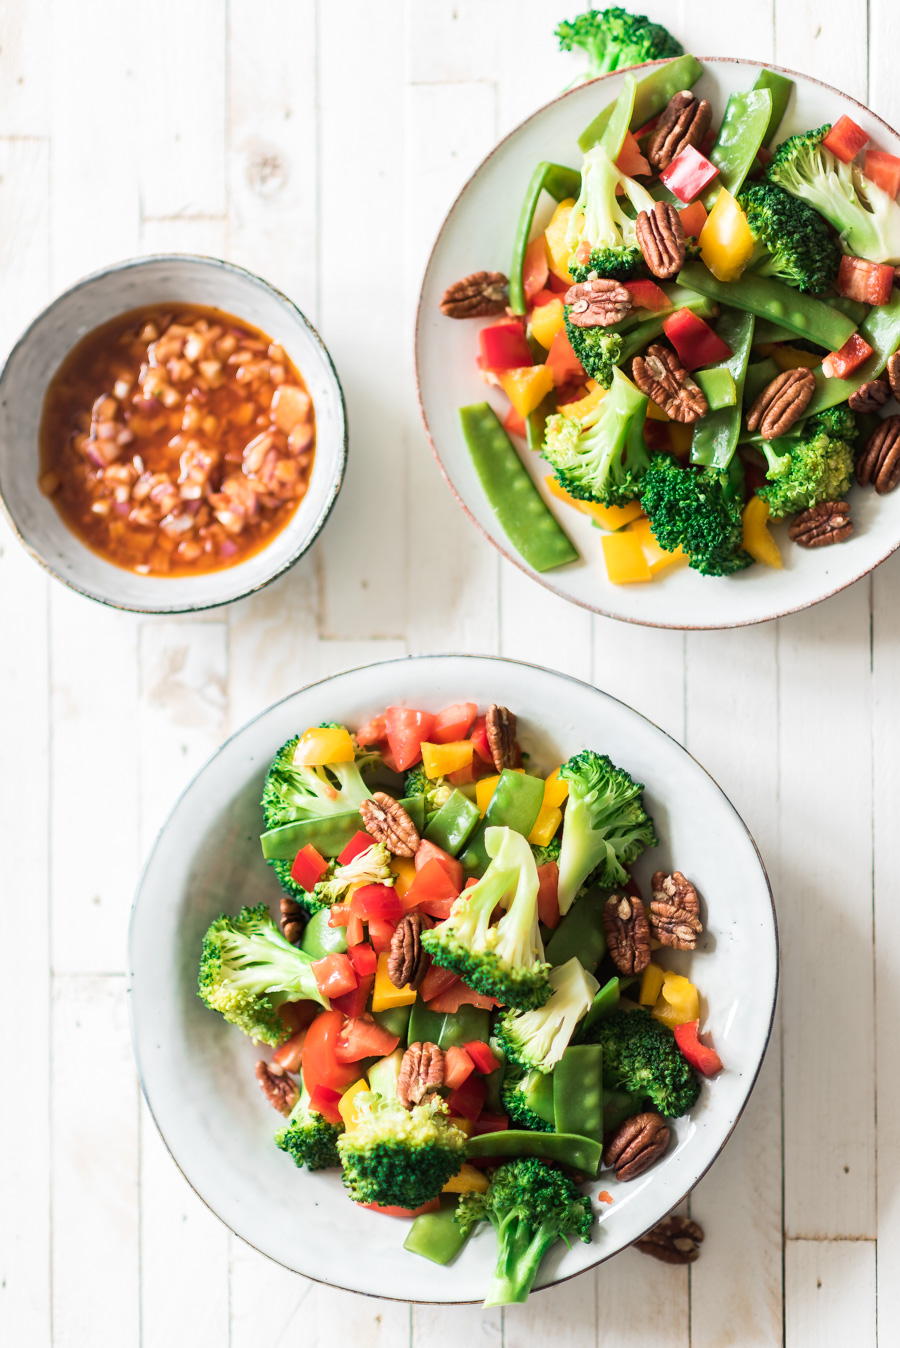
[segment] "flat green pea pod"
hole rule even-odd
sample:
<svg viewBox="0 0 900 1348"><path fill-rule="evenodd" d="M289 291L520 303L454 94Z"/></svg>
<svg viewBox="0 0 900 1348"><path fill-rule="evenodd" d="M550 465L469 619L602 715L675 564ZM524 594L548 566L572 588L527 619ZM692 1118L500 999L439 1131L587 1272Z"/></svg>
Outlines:
<svg viewBox="0 0 900 1348"><path fill-rule="evenodd" d="M529 183L517 223L510 273L509 290L510 307L514 313L523 314L527 311L523 283L523 271L525 255L529 243L535 210L542 191L546 191L558 202L570 197L577 198L581 189L581 178L580 171L543 160L536 168Z"/></svg>
<svg viewBox="0 0 900 1348"><path fill-rule="evenodd" d="M637 82L631 118L631 129L639 129L664 109L672 97L681 90L691 88L702 76L703 70L699 61L691 55L685 54L656 68ZM616 107L615 101L603 109L579 137L578 146L585 153L599 143Z"/></svg>
<svg viewBox="0 0 900 1348"><path fill-rule="evenodd" d="M300 948L315 960L319 960L332 953L343 953L347 951L346 927L329 926L330 909L326 908L314 914L309 920L303 932Z"/></svg>
<svg viewBox="0 0 900 1348"><path fill-rule="evenodd" d="M826 303L792 288L775 279L746 272L735 281L726 283L719 281L702 262L695 260L685 264L677 278L678 282L723 304L752 313L756 318L773 320L794 334L826 347L830 351L839 350L857 328L852 320Z"/></svg>
<svg viewBox="0 0 900 1348"><path fill-rule="evenodd" d="M821 366L815 371L816 387L806 413L810 415L841 403L865 383L878 377L884 369L888 358L900 345L900 290L895 288L887 304L873 307L859 329L860 334L873 350L873 354L847 379L830 378L824 375Z"/></svg>
<svg viewBox="0 0 900 1348"><path fill-rule="evenodd" d="M768 125L762 140L762 145L768 147L775 138L787 108L795 84L792 80L774 70L762 69L754 85L754 90L768 90L771 96L772 104Z"/></svg>
<svg viewBox="0 0 900 1348"><path fill-rule="evenodd" d="M664 322L673 312L668 310L652 318L643 320L629 326L624 332L619 365L624 366L630 358L638 353L664 333ZM715 300L693 291L690 297L679 304L677 308L690 310L705 320L716 317L719 311L719 307Z"/></svg>
<svg viewBox="0 0 900 1348"><path fill-rule="evenodd" d="M465 1004L461 1005L456 1012L431 1012L420 996L412 1006L407 1029L407 1040L409 1044L420 1042L431 1042L444 1049L476 1040L488 1042L490 1013L484 1009Z"/></svg>
<svg viewBox="0 0 900 1348"><path fill-rule="evenodd" d="M756 89L745 92L733 93L729 97L718 136L709 153L708 159L719 169L718 176L704 195L704 204L710 209L719 191L723 187L733 195L737 194L753 164L767 132L772 113L773 99L769 89Z"/></svg>
<svg viewBox="0 0 900 1348"><path fill-rule="evenodd" d="M620 994L620 980L618 976L613 976L598 991L595 995L590 1009L585 1017L578 1025L573 1040L580 1042L598 1021L603 1019L618 1009Z"/></svg>
<svg viewBox="0 0 900 1348"><path fill-rule="evenodd" d="M629 73L624 76L622 87L614 105L610 118L599 140L599 144L614 164L621 151L625 137L630 126L634 108L636 85L635 77Z"/></svg>
<svg viewBox="0 0 900 1348"><path fill-rule="evenodd" d="M262 853L266 860L294 861L298 851L311 842L323 857L330 858L338 856L357 832L363 830L363 820L356 810L328 816L315 817L291 822L266 831L261 836ZM423 831L425 822L424 797L418 796L400 800L419 832Z"/></svg>
<svg viewBox="0 0 900 1348"><path fill-rule="evenodd" d="M773 359L767 358L754 364L748 365L745 378L742 401L745 407L752 405L758 395L780 372L779 368Z"/></svg>
<svg viewBox="0 0 900 1348"><path fill-rule="evenodd" d="M718 323L716 333L731 347L732 355L712 368L729 371L734 381L736 396L734 404L710 412L694 425L691 452L691 462L721 469L727 468L736 449L741 428L743 387L753 338L754 314L731 309L724 309Z"/></svg>
<svg viewBox="0 0 900 1348"><path fill-rule="evenodd" d="M476 805L456 788L451 795L432 818L424 832L424 838L455 857L462 849L480 821L480 813Z"/></svg>
<svg viewBox="0 0 900 1348"><path fill-rule="evenodd" d="M542 498L492 407L486 402L459 409L463 432L477 475L490 505L509 540L529 565L541 573L578 559L578 552Z"/></svg>
<svg viewBox="0 0 900 1348"><path fill-rule="evenodd" d="M500 776L482 821L474 833L461 859L464 870L470 874L482 874L487 868L489 860L484 843L484 835L487 828L493 826L508 827L527 837L534 825L543 802L544 783L541 779L505 768Z"/></svg>
<svg viewBox="0 0 900 1348"><path fill-rule="evenodd" d="M465 1244L470 1232L464 1232L460 1224L455 1221L457 1202L456 1196L445 1195L440 1198L440 1210L420 1214L413 1221L404 1244L404 1249L426 1258L439 1265L446 1265L456 1256Z"/></svg>
<svg viewBox="0 0 900 1348"><path fill-rule="evenodd" d="M372 1013L374 1020L390 1034L396 1035L402 1040L406 1040L411 1010L410 1005L389 1008L383 1011ZM340 931L346 931L342 927Z"/></svg>
<svg viewBox="0 0 900 1348"><path fill-rule="evenodd" d="M553 1072L554 1127L557 1133L569 1133L602 1142L604 1129L603 1120L602 1047L596 1044L568 1046Z"/></svg>
<svg viewBox="0 0 900 1348"><path fill-rule="evenodd" d="M606 952L607 946L602 917L605 898L602 891L593 887L578 898L558 926L545 949L545 956L548 962L555 967L565 964L573 957L577 958L589 973L593 972Z"/></svg>
<svg viewBox="0 0 900 1348"><path fill-rule="evenodd" d="M598 1171L602 1153L601 1142L575 1135L523 1130L508 1130L471 1137L466 1146L467 1156L478 1158L536 1156L562 1164L593 1177Z"/></svg>

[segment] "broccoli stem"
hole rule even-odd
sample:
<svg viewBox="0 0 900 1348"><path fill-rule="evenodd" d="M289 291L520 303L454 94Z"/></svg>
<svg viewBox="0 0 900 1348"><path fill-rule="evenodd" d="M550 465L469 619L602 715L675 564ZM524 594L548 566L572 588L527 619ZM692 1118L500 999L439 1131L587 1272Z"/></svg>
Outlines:
<svg viewBox="0 0 900 1348"><path fill-rule="evenodd" d="M525 1303L531 1291L543 1258L558 1236L556 1224L540 1225L535 1228L526 1220L513 1213L504 1219L497 1232L499 1256L484 1306L498 1306Z"/></svg>

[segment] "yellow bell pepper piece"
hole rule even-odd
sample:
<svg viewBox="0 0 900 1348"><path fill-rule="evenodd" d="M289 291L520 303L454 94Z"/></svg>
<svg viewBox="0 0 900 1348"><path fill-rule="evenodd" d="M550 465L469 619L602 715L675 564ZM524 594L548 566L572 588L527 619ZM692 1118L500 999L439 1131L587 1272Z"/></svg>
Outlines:
<svg viewBox="0 0 900 1348"><path fill-rule="evenodd" d="M544 789L543 806L560 806L569 794L569 783L560 776L561 765L546 779Z"/></svg>
<svg viewBox="0 0 900 1348"><path fill-rule="evenodd" d="M651 572L643 551L640 540L636 535L626 532L620 532L606 535L601 539L609 581L614 584L622 584L651 580Z"/></svg>
<svg viewBox="0 0 900 1348"><path fill-rule="evenodd" d="M671 422L668 427L670 444L675 457L685 459L689 458L693 437L692 427L675 422Z"/></svg>
<svg viewBox="0 0 900 1348"><path fill-rule="evenodd" d="M671 419L662 407L650 400L648 403L646 415L648 419L663 422L669 422Z"/></svg>
<svg viewBox="0 0 900 1348"><path fill-rule="evenodd" d="M387 1010L395 1007L410 1005L416 1000L417 992L407 986L397 989L391 981L388 974L388 957L386 952L378 955L372 1003L372 1011L377 1012Z"/></svg>
<svg viewBox="0 0 900 1348"><path fill-rule="evenodd" d="M543 305L537 306L532 310L530 318L530 329L533 336L545 349L549 350L554 338L559 331L564 328L564 306L561 298L556 298Z"/></svg>
<svg viewBox="0 0 900 1348"><path fill-rule="evenodd" d="M552 370L546 365L540 364L508 371L498 375L500 384L518 414L524 418L534 410L554 387Z"/></svg>
<svg viewBox="0 0 900 1348"><path fill-rule="evenodd" d="M709 269L720 281L731 282L739 277L752 256L754 243L746 216L733 196L726 189L721 188L699 236L700 257Z"/></svg>
<svg viewBox="0 0 900 1348"><path fill-rule="evenodd" d="M423 742L421 746L424 770L428 777L436 778L463 768L471 763L474 750L471 741L459 741L440 745Z"/></svg>
<svg viewBox="0 0 900 1348"><path fill-rule="evenodd" d="M651 1012L654 1018L673 1029L678 1025L699 1019L699 996L696 988L687 978L667 969L663 975L663 984L659 997Z"/></svg>
<svg viewBox="0 0 900 1348"><path fill-rule="evenodd" d="M569 249L566 243L566 236L570 216L575 203L574 199L570 198L559 202L545 231L550 270L560 279L571 284L573 279L568 269Z"/></svg>
<svg viewBox="0 0 900 1348"><path fill-rule="evenodd" d="M564 415L575 420L581 420L601 402L607 391L603 386L598 384L595 380L589 380L587 384L588 393L582 398L563 405L559 410Z"/></svg>
<svg viewBox="0 0 900 1348"><path fill-rule="evenodd" d="M783 371L800 368L817 369L821 362L821 358L810 353L799 350L784 344L773 344L771 356L779 370Z"/></svg>
<svg viewBox="0 0 900 1348"><path fill-rule="evenodd" d="M338 1109L344 1121L346 1131L350 1132L354 1129L359 1120L356 1102L356 1096L371 1089L366 1079L360 1079L348 1088L342 1095L338 1103Z"/></svg>
<svg viewBox="0 0 900 1348"><path fill-rule="evenodd" d="M294 753L293 762L299 766L320 766L333 763L352 762L355 756L353 745L349 732L342 727L338 728L315 727L307 730L301 738Z"/></svg>
<svg viewBox="0 0 900 1348"><path fill-rule="evenodd" d="M414 859L394 856L391 860L391 868L395 878L395 891L399 898L403 898L411 886L416 875Z"/></svg>
<svg viewBox="0 0 900 1348"><path fill-rule="evenodd" d="M443 1187L442 1192L459 1194L476 1192L480 1193L488 1191L489 1183L485 1174L470 1163L464 1163L459 1172L448 1181ZM458 1119L453 1121L459 1123Z"/></svg>
<svg viewBox="0 0 900 1348"><path fill-rule="evenodd" d="M742 546L755 560L777 569L781 569L783 564L779 548L768 529L769 509L767 502L755 494L745 507L742 516Z"/></svg>
<svg viewBox="0 0 900 1348"><path fill-rule="evenodd" d="M639 996L639 1003L643 1006L654 1006L659 998L663 984L664 971L661 966L655 964L651 961L644 970L642 974Z"/></svg>
<svg viewBox="0 0 900 1348"><path fill-rule="evenodd" d="M455 1116L453 1118L453 1125L463 1132L467 1137L471 1137L474 1132L474 1122L466 1118Z"/></svg>
<svg viewBox="0 0 900 1348"><path fill-rule="evenodd" d="M636 535L640 541L652 573L654 574L676 562L687 562L687 557L680 547L672 551L667 551L660 547L652 532L649 519L644 517L629 525L628 532Z"/></svg>
<svg viewBox="0 0 900 1348"><path fill-rule="evenodd" d="M629 502L626 506L609 506L598 503L579 500L573 497L560 485L555 477L549 476L545 478L548 489L553 496L594 519L604 528L614 531L622 528L631 521L642 515L642 509L638 501Z"/></svg>
<svg viewBox="0 0 900 1348"><path fill-rule="evenodd" d="M538 846L546 846L555 834L562 820L561 810L556 806L548 806L545 802L540 809L527 841Z"/></svg>
<svg viewBox="0 0 900 1348"><path fill-rule="evenodd" d="M481 778L475 783L476 797L476 803L482 817L485 813L499 781L499 774L489 777Z"/></svg>

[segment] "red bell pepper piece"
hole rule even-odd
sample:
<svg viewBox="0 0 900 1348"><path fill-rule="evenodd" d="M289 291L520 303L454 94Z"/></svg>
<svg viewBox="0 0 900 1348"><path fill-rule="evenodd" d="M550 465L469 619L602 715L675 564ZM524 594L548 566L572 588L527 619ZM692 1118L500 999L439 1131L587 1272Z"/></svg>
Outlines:
<svg viewBox="0 0 900 1348"><path fill-rule="evenodd" d="M483 1110L474 1124L472 1136L476 1136L492 1132L508 1130L509 1126L508 1115L496 1114Z"/></svg>
<svg viewBox="0 0 900 1348"><path fill-rule="evenodd" d="M340 1092L324 1085L314 1085L310 1091L310 1110L319 1114L329 1122L340 1126L343 1122L338 1106L341 1096Z"/></svg>
<svg viewBox="0 0 900 1348"><path fill-rule="evenodd" d="M557 299L561 298L559 294L548 287L536 293L530 306L532 308L541 307Z"/></svg>
<svg viewBox="0 0 900 1348"><path fill-rule="evenodd" d="M551 272L548 276L546 284L546 288L554 295L560 296L565 294L569 290L571 283L563 280Z"/></svg>
<svg viewBox="0 0 900 1348"><path fill-rule="evenodd" d="M444 744L465 740L477 714L477 704L470 702L451 704L436 715L431 734L431 743Z"/></svg>
<svg viewBox="0 0 900 1348"><path fill-rule="evenodd" d="M399 1036L391 1033L375 1021L371 1014L364 1013L360 1016L346 1019L335 1044L335 1055L338 1061L344 1063L357 1062L366 1057L383 1057L393 1052L399 1042Z"/></svg>
<svg viewBox="0 0 900 1348"><path fill-rule="evenodd" d="M685 368L691 371L725 359L732 354L731 349L709 326L706 322L688 309L679 309L663 321L664 332L673 345Z"/></svg>
<svg viewBox="0 0 900 1348"><path fill-rule="evenodd" d="M844 163L850 163L869 140L868 134L846 115L842 115L824 138L823 145Z"/></svg>
<svg viewBox="0 0 900 1348"><path fill-rule="evenodd" d="M373 837L365 831L358 830L352 837L338 857L338 864L346 865L357 856L370 848L374 843Z"/></svg>
<svg viewBox="0 0 900 1348"><path fill-rule="evenodd" d="M377 883L360 886L354 893L351 902L352 911L368 922L372 919L396 922L403 916L404 905L393 886Z"/></svg>
<svg viewBox="0 0 900 1348"><path fill-rule="evenodd" d="M532 354L526 338L524 327L518 320L503 320L484 328L479 332L480 352L483 367L489 370L500 371L530 366L534 363Z"/></svg>
<svg viewBox="0 0 900 1348"><path fill-rule="evenodd" d="M308 1028L302 1052L302 1071L304 1083L311 1094L316 1086L325 1086L335 1091L339 1091L352 1083L358 1075L358 1070L349 1065L339 1063L335 1055L335 1045L343 1026L345 1016L342 1009L333 1007L330 1011L321 1011Z"/></svg>
<svg viewBox="0 0 900 1348"><path fill-rule="evenodd" d="M376 955L389 953L393 936L397 923L380 919L371 919L367 922L369 939Z"/></svg>
<svg viewBox="0 0 900 1348"><path fill-rule="evenodd" d="M377 744L386 739L386 724L384 714L373 718L357 731L357 743L362 747Z"/></svg>
<svg viewBox="0 0 900 1348"><path fill-rule="evenodd" d="M695 201L679 211L679 217L686 237L698 238L709 214L701 201Z"/></svg>
<svg viewBox="0 0 900 1348"><path fill-rule="evenodd" d="M660 312L672 308L671 302L659 285L649 279L633 279L628 281L626 287L631 295L632 303L635 308L641 308L656 312Z"/></svg>
<svg viewBox="0 0 900 1348"><path fill-rule="evenodd" d="M508 434L517 436L523 439L527 439L527 427L524 419L518 412L511 405L502 423Z"/></svg>
<svg viewBox="0 0 900 1348"><path fill-rule="evenodd" d="M476 1071L484 1075L488 1075L494 1071L500 1066L500 1062L495 1056L489 1045L479 1040L474 1040L462 1045L474 1064Z"/></svg>
<svg viewBox="0 0 900 1348"><path fill-rule="evenodd" d="M459 786L471 784L477 779L478 773L473 754L473 761L461 768L453 771L446 774L446 778L449 783L455 786Z"/></svg>
<svg viewBox="0 0 900 1348"><path fill-rule="evenodd" d="M426 860L423 866L417 869L415 879L404 897L403 906L406 911L418 908L425 912L431 912L431 906L434 902L452 905L459 893L459 885L452 879L442 859L432 857ZM456 862L461 872L462 866ZM455 862L453 858L448 859Z"/></svg>
<svg viewBox="0 0 900 1348"><path fill-rule="evenodd" d="M455 1013L461 1005L470 1005L477 1008L491 1010L498 1005L496 999L477 992L460 979L448 989L440 993L427 1003L428 1009L440 1013Z"/></svg>
<svg viewBox="0 0 900 1348"><path fill-rule="evenodd" d="M437 997L460 981L460 976L432 962L421 985L420 992L423 1001L428 1002Z"/></svg>
<svg viewBox="0 0 900 1348"><path fill-rule="evenodd" d="M350 917L347 926L346 934L348 946L354 946L362 944L365 938L365 932L362 918L357 914L351 911Z"/></svg>
<svg viewBox="0 0 900 1348"><path fill-rule="evenodd" d="M643 427L643 439L647 448L655 452L672 452L672 441L667 423L657 421L647 417Z"/></svg>
<svg viewBox="0 0 900 1348"><path fill-rule="evenodd" d="M650 174L652 170L650 164L641 152L636 136L631 131L627 131L621 150L616 161L617 168L623 173L630 177Z"/></svg>
<svg viewBox="0 0 900 1348"><path fill-rule="evenodd" d="M884 151L872 150L867 150L864 161L864 175L881 188L893 199L897 197L900 187L900 158Z"/></svg>
<svg viewBox="0 0 900 1348"><path fill-rule="evenodd" d="M484 763L493 766L493 758L487 738L485 716L479 716L475 722L469 738L473 744L475 752Z"/></svg>
<svg viewBox="0 0 900 1348"><path fill-rule="evenodd" d="M331 906L328 924L331 927L347 927L351 916L351 907L349 903L338 903Z"/></svg>
<svg viewBox="0 0 900 1348"><path fill-rule="evenodd" d="M549 271L549 265L545 238L542 232L529 243L524 256L522 278L524 295L527 303L530 303L546 284Z"/></svg>
<svg viewBox="0 0 900 1348"><path fill-rule="evenodd" d="M853 256L842 256L840 264L838 278L838 289L842 296L873 305L884 305L890 300L894 283L894 269L891 265L872 262L862 258Z"/></svg>
<svg viewBox="0 0 900 1348"><path fill-rule="evenodd" d="M278 1064L286 1072L295 1073L300 1070L302 1059L302 1052L308 1030L304 1028L296 1033L275 1051L272 1061Z"/></svg>
<svg viewBox="0 0 900 1348"><path fill-rule="evenodd" d="M356 989L359 981L347 954L333 952L310 965L320 992L330 1000L341 996Z"/></svg>
<svg viewBox="0 0 900 1348"><path fill-rule="evenodd" d="M450 1115L457 1115L475 1121L479 1116L483 1107L486 1096L486 1084L484 1079L472 1073L457 1089L452 1091L448 1099L448 1107Z"/></svg>
<svg viewBox="0 0 900 1348"><path fill-rule="evenodd" d="M537 899L539 920L550 929L556 929L561 919L558 900L558 887L559 873L558 864L554 861L548 861L537 867L539 883L538 900Z"/></svg>
<svg viewBox="0 0 900 1348"><path fill-rule="evenodd" d="M283 1021L287 1033L294 1035L300 1031L306 1029L321 1009L315 1002L307 1000L283 1003L278 1009L279 1018Z"/></svg>
<svg viewBox="0 0 900 1348"><path fill-rule="evenodd" d="M681 1052L691 1065L705 1076L713 1076L723 1069L723 1064L716 1050L700 1042L698 1035L699 1020L679 1024L674 1029L675 1039Z"/></svg>
<svg viewBox="0 0 900 1348"><path fill-rule="evenodd" d="M475 1069L473 1060L464 1047L455 1045L446 1049L444 1055L444 1078L443 1085L451 1091L455 1091L471 1076Z"/></svg>
<svg viewBox="0 0 900 1348"><path fill-rule="evenodd" d="M572 347L565 329L561 328L554 337L548 352L545 363L552 373L555 387L578 380L583 381L588 377Z"/></svg>
<svg viewBox="0 0 900 1348"><path fill-rule="evenodd" d="M404 707L389 707L385 714L387 739L398 771L402 772L413 766L421 756L421 743L428 740L435 719L433 714Z"/></svg>
<svg viewBox="0 0 900 1348"><path fill-rule="evenodd" d="M311 892L328 868L328 863L311 843L299 850L291 868L291 877L303 890Z"/></svg>
<svg viewBox="0 0 900 1348"><path fill-rule="evenodd" d="M349 947L347 952L358 978L366 977L375 973L377 965L377 957L371 943L362 942Z"/></svg>
<svg viewBox="0 0 900 1348"><path fill-rule="evenodd" d="M374 976L360 977L358 988L339 997L331 998L332 1009L340 1012L342 1016L351 1019L361 1017L366 1011L374 986ZM351 1077L347 1084L355 1078Z"/></svg>
<svg viewBox="0 0 900 1348"><path fill-rule="evenodd" d="M872 355L872 349L858 333L854 333L838 352L831 353L822 361L822 369L826 377L846 378Z"/></svg>
<svg viewBox="0 0 900 1348"><path fill-rule="evenodd" d="M678 199L686 204L692 202L714 179L718 174L718 169L702 154L694 146L686 146L660 175L661 180Z"/></svg>
<svg viewBox="0 0 900 1348"><path fill-rule="evenodd" d="M375 1203L357 1203L357 1206L388 1216L398 1218L414 1218L422 1214L434 1212L440 1209L440 1199L435 1198L415 1209L409 1209L398 1206L384 1205L379 1205Z"/></svg>

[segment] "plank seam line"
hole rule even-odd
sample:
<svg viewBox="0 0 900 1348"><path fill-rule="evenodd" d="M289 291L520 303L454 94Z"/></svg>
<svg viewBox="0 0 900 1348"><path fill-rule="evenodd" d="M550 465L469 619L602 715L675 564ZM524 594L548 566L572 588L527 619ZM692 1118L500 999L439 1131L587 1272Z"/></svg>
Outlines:
<svg viewBox="0 0 900 1348"><path fill-rule="evenodd" d="M180 212L166 215L142 215L142 223L146 224L151 223L186 222L204 222L227 223L229 217L227 212L222 214L215 214Z"/></svg>
<svg viewBox="0 0 900 1348"><path fill-rule="evenodd" d="M786 1237L786 1244L800 1242L824 1244L853 1242L860 1243L871 1243L877 1246L877 1237L857 1235L834 1236L792 1235Z"/></svg>
<svg viewBox="0 0 900 1348"><path fill-rule="evenodd" d="M406 82L406 88L455 87L484 87L496 89L496 81L487 79L470 80L460 79L436 79L434 80L410 80Z"/></svg>

